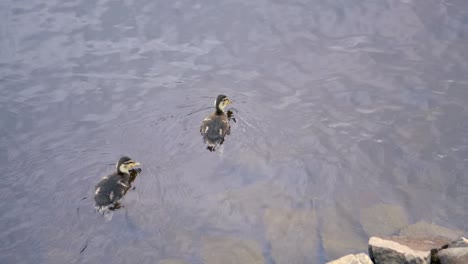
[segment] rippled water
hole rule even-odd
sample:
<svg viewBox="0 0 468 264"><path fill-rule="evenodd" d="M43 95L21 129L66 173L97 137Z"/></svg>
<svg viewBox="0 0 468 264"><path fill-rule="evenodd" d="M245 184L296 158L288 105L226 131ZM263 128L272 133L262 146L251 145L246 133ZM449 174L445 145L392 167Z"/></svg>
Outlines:
<svg viewBox="0 0 468 264"><path fill-rule="evenodd" d="M291 1L263 0L171 1L127 0L75 1L41 0L19 1L3 0L0 4L0 164L3 171L0 191L0 263L277 263L320 263L351 252L365 252L367 239L377 233L392 234L405 225L423 220L468 233L468 108L468 2L464 0L433 0ZM99 178L112 171L119 156L125 154L143 163L143 170L110 222L94 211L92 195ZM234 102L237 120L222 148L212 154L204 149L198 129L218 93L227 94ZM369 219L383 211L389 215L379 220Z"/></svg>

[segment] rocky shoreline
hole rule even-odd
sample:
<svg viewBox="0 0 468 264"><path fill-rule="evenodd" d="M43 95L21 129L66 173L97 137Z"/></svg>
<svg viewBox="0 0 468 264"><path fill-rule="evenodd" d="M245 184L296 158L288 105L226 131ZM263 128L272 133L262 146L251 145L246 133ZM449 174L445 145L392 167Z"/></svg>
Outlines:
<svg viewBox="0 0 468 264"><path fill-rule="evenodd" d="M194 239L184 240L184 236L177 230L169 236L184 241L183 246L194 249L192 255L199 254L200 258L199 262L191 262L187 259L171 258L160 260L157 264L186 264L193 263L216 264L224 263L237 264L263 264L267 263L284 264L304 263L335 264L401 264L405 263L416 264L422 263L431 264L468 264L468 245L464 238L468 238L468 231L464 225L462 230L439 225L433 222L418 221L410 223L404 209L398 205L379 203L354 211L345 206L324 208L319 212L313 209L291 208L287 197L282 196L282 190L270 183L256 183L255 185L221 194L213 199L214 204L229 202L227 208L235 207L244 214L237 214L229 210L215 210L212 215L210 225L220 230L228 226L232 228L241 223L261 228L266 243L264 244L253 236L241 236L221 234L213 234ZM274 200L276 207L268 206Z"/></svg>
<svg viewBox="0 0 468 264"><path fill-rule="evenodd" d="M468 239L462 237L456 240L451 241L447 238L438 236L426 237L390 236L392 237L370 237L368 244L368 255L364 253L356 254L351 254L327 263L328 264L468 264Z"/></svg>

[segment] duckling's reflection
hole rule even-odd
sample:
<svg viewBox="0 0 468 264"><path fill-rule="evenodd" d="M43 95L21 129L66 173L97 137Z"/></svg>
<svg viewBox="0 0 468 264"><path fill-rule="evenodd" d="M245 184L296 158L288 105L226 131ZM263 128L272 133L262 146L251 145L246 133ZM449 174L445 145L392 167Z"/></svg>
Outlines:
<svg viewBox="0 0 468 264"><path fill-rule="evenodd" d="M216 110L214 112L204 119L200 128L200 132L204 140L206 146L208 150L212 152L216 150L216 148L223 144L226 135L230 135L230 124L229 122L233 113L228 111L228 115L224 112L224 108L233 102L226 96L221 94L219 94L214 103Z"/></svg>

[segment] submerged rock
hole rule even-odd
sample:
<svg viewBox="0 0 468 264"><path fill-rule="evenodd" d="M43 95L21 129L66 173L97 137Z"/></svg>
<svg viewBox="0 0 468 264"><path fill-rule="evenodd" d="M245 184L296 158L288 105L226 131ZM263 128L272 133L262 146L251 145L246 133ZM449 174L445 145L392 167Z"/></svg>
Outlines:
<svg viewBox="0 0 468 264"><path fill-rule="evenodd" d="M317 258L313 251L317 248L317 221L315 211L304 209L267 209L264 216L264 222L266 229L266 236L271 246L271 254L276 264L307 263L317 263Z"/></svg>
<svg viewBox="0 0 468 264"><path fill-rule="evenodd" d="M258 243L252 240L227 237L210 237L203 239L202 255L204 264L247 264L245 263L254 264L261 264L265 263L262 253L261 248Z"/></svg>
<svg viewBox="0 0 468 264"><path fill-rule="evenodd" d="M408 226L402 229L399 234L400 236L415 237L415 238L422 237L443 237L452 240L460 237L463 233L462 231L449 229L435 224L429 223L422 221L413 224Z"/></svg>
<svg viewBox="0 0 468 264"><path fill-rule="evenodd" d="M326 252L327 259L335 259L346 254L365 251L367 248L367 244L368 238L362 229L356 229L352 222L356 220L351 211L348 211L344 208L337 207L335 208L329 208L325 210L325 215L324 219L327 219L322 223L321 236L323 246Z"/></svg>
<svg viewBox="0 0 468 264"><path fill-rule="evenodd" d="M370 258L366 254L362 253L354 255L352 254L348 255L341 258L327 263L328 264L373 264L373 263Z"/></svg>
<svg viewBox="0 0 468 264"><path fill-rule="evenodd" d="M364 229L369 236L386 236L394 234L398 231L403 227L408 225L408 221L405 212L403 208L395 205L383 204L379 204L372 207L361 210L360 219L361 223Z"/></svg>
<svg viewBox="0 0 468 264"><path fill-rule="evenodd" d="M468 239L464 238L465 237L460 237L460 238L447 244L445 248L468 248Z"/></svg>
<svg viewBox="0 0 468 264"><path fill-rule="evenodd" d="M260 181L240 188L231 190L214 195L211 199L212 203L211 209L207 218L211 227L222 230L231 229L229 230L249 227L254 229L257 225L259 229L263 221L264 208L269 208L273 206L284 207L290 207L292 202L290 197L277 185L269 182Z"/></svg>
<svg viewBox="0 0 468 264"><path fill-rule="evenodd" d="M186 262L182 260L176 259L163 259L165 260L161 260L158 264L186 264Z"/></svg>

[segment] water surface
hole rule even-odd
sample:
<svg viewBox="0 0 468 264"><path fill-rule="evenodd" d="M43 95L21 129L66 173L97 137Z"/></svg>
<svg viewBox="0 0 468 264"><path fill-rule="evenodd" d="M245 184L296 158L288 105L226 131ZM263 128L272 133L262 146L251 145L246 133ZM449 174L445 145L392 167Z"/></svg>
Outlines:
<svg viewBox="0 0 468 264"><path fill-rule="evenodd" d="M468 232L468 108L468 2L461 0L278 1L274 0L160 1L140 0L63 1L41 0L19 1L4 0L0 4L0 164L3 182L0 187L0 263L159 263L218 263L237 258L238 263L321 263L348 253L365 252L367 239L376 233L395 234L406 225L422 221ZM94 212L92 195L98 179L113 170L120 155L128 155L143 164L143 170L110 222ZM208 109L219 92L228 95L237 111L236 120L222 148L213 153L204 149L199 132L200 123L212 110ZM382 220L371 218L384 213Z"/></svg>

